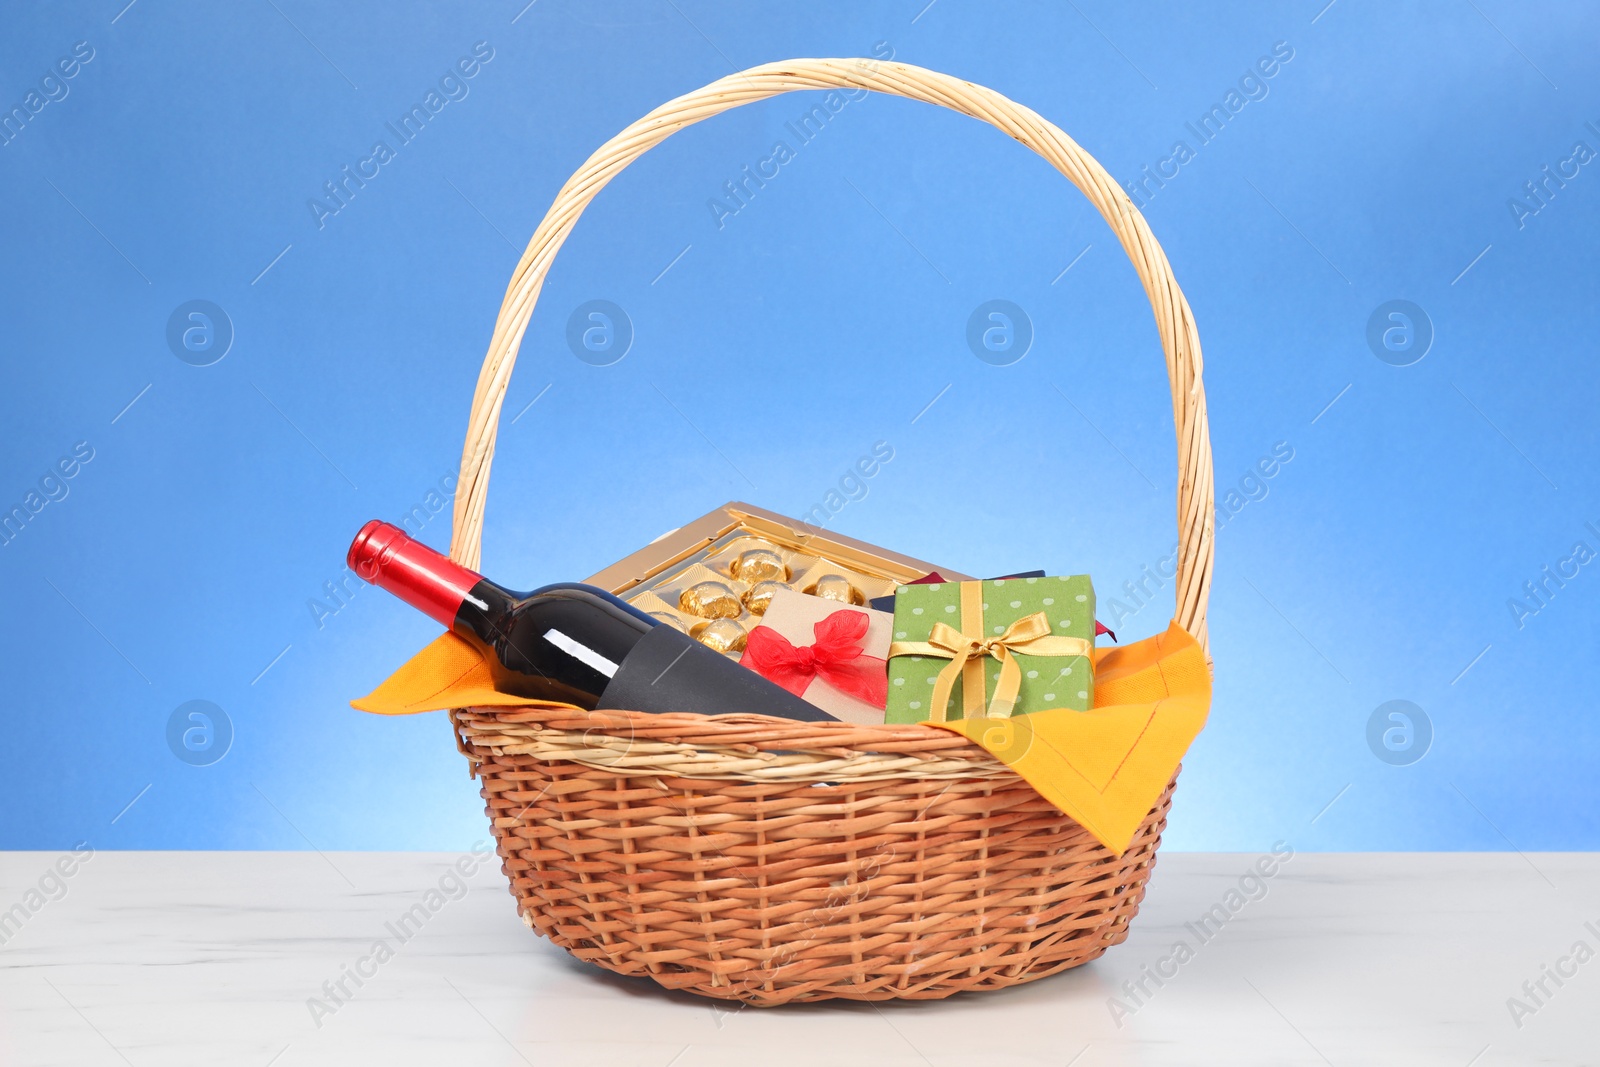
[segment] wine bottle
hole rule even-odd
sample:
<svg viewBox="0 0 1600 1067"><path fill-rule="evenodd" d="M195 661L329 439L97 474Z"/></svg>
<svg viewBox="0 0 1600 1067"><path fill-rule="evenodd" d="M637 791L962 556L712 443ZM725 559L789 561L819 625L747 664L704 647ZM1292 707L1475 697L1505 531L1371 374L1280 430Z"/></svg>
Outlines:
<svg viewBox="0 0 1600 1067"><path fill-rule="evenodd" d="M352 543L346 561L359 578L389 591L486 651L498 691L589 708L648 712L751 713L811 721L833 721L834 717L600 588L576 583L553 584L526 593L507 590L418 542L393 525L374 520L365 524Z"/></svg>

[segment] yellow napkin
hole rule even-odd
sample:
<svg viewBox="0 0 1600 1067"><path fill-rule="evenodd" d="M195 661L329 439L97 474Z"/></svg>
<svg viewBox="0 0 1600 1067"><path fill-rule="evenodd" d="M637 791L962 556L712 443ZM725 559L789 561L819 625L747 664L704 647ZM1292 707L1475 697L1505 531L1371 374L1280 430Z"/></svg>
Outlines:
<svg viewBox="0 0 1600 1067"><path fill-rule="evenodd" d="M350 703L358 710L387 715L396 715L479 706L527 706L553 703L496 691L490 669L477 647L451 631L446 631L405 663L371 693Z"/></svg>
<svg viewBox="0 0 1600 1067"><path fill-rule="evenodd" d="M1211 680L1204 654L1193 638L1174 622L1165 633L1121 647L1094 649L1094 707L1088 711L1053 709L1005 719L972 718L926 725L961 733L1006 763L1055 806L1082 825L1098 840L1120 856L1164 789L1206 719L1211 700ZM351 703L356 709L381 714L403 714L477 706L521 706L547 703L494 690L490 669L474 645L448 631L418 653L367 696Z"/></svg>
<svg viewBox="0 0 1600 1067"><path fill-rule="evenodd" d="M1120 856L1170 780L1187 749L1206 721L1211 699L1211 678L1203 650L1175 621L1165 633L1125 646L1094 649L1094 706L1091 710L1049 709L1004 719L966 719L928 724L964 735L1010 766L1052 804L1084 826L1098 840Z"/></svg>

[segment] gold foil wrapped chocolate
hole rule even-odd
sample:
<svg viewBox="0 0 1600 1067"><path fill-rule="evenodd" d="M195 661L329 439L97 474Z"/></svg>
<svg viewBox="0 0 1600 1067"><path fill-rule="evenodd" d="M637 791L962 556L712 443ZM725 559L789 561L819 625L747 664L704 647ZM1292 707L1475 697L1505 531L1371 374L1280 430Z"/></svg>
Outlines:
<svg viewBox="0 0 1600 1067"><path fill-rule="evenodd" d="M688 587L681 592L678 603L680 609L692 615L710 619L732 619L741 614L743 609L738 595L732 587L721 581L703 581Z"/></svg>
<svg viewBox="0 0 1600 1067"><path fill-rule="evenodd" d="M748 611L753 615L760 616L765 614L776 592L790 588L781 580L764 580L756 583L744 595L743 602Z"/></svg>
<svg viewBox="0 0 1600 1067"><path fill-rule="evenodd" d="M754 583L769 581L786 582L790 576L790 570L783 558L776 550L768 548L753 548L740 553L730 564L730 571L733 577L745 582Z"/></svg>
<svg viewBox="0 0 1600 1067"><path fill-rule="evenodd" d="M730 504L661 537L588 581L611 591L664 626L672 626L697 637L711 620L727 620L747 634L762 622L779 588L822 595L835 603L859 605L870 598L892 594L896 585L937 569L953 582L968 576L862 543L836 539L804 522L738 504ZM708 641L734 649L741 636L721 625L708 634Z"/></svg>
<svg viewBox="0 0 1600 1067"><path fill-rule="evenodd" d="M719 653L741 652L745 649L748 635L742 626L731 618L717 618L702 624L695 629L693 636L703 644Z"/></svg>
<svg viewBox="0 0 1600 1067"><path fill-rule="evenodd" d="M804 592L821 598L852 605L863 605L867 602L864 594L843 575L835 574L823 574L816 579L815 583L808 587Z"/></svg>

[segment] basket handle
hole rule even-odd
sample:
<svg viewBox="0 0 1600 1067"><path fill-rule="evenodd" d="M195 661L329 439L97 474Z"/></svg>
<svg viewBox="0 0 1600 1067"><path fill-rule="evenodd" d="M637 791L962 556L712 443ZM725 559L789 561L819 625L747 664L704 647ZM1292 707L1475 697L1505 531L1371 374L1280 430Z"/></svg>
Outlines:
<svg viewBox="0 0 1600 1067"><path fill-rule="evenodd" d="M988 122L1041 155L1083 192L1105 218L1137 271L1154 312L1171 385L1179 471L1177 491L1178 554L1175 621L1207 647L1206 610L1213 563L1213 469L1203 386L1201 352L1194 319L1165 255L1141 214L1104 168L1057 127L1036 113L985 87L916 66L869 59L803 59L762 65L728 76L656 108L601 146L561 188L520 260L507 289L474 394L454 505L451 558L468 567L478 568L486 496L502 403L521 342L552 260L593 197L625 167L674 132L729 109L791 91L836 88L862 89L926 101Z"/></svg>

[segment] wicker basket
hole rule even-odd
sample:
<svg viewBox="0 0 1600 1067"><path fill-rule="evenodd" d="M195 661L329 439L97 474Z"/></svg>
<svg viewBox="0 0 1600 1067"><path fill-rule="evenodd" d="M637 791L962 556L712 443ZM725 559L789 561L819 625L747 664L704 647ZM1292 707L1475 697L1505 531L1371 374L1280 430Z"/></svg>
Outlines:
<svg viewBox="0 0 1600 1067"><path fill-rule="evenodd" d="M928 999L1027 982L1090 961L1124 939L1144 893L1173 792L1170 783L1125 853L1118 858L985 751L956 734L924 725L859 726L734 715L591 713L541 706L452 712L460 747L479 777L500 856L524 922L576 956L621 974L649 977L664 987L761 1005L824 999ZM594 153L562 188L516 267L474 395L454 515L453 558L476 568L490 466L502 401L522 337L552 259L590 200L625 166L677 130L733 107L798 89L859 88L923 100L985 120L1039 153L1087 195L1116 233L1151 299L1167 362L1177 430L1179 558L1176 620L1203 645L1212 556L1212 469L1198 339L1189 308L1143 218L1103 168L1049 121L989 89L892 61L799 60L756 67L669 102L630 126Z"/></svg>

